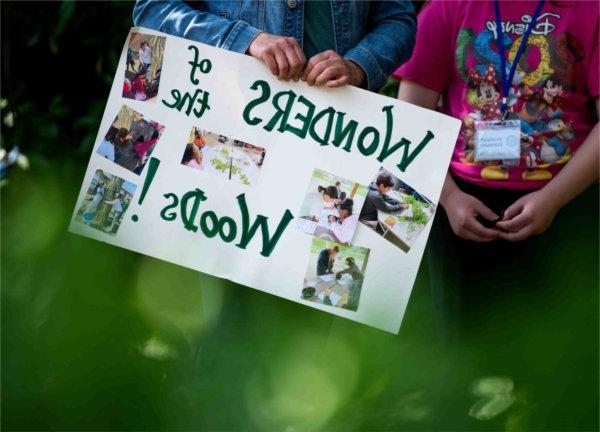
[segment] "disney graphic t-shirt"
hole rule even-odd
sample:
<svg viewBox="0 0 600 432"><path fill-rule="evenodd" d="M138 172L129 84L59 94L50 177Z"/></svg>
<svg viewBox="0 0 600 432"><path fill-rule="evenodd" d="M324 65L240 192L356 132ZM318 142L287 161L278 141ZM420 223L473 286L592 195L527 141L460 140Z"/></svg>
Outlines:
<svg viewBox="0 0 600 432"><path fill-rule="evenodd" d="M419 13L417 41L412 58L394 73L395 77L412 81L443 94L441 111L462 120L463 124L453 155L450 167L452 173L468 181L484 186L515 189L538 189L550 181L569 160L596 123L592 101L599 93L598 39L600 11L598 1L546 1L535 23L524 52L518 64L509 90L507 119L521 119L521 157L514 160L474 161L474 122L480 120L498 120L500 115L502 81L497 43L498 34L493 1L432 1ZM533 1L500 1L507 70L511 66L537 3Z"/></svg>

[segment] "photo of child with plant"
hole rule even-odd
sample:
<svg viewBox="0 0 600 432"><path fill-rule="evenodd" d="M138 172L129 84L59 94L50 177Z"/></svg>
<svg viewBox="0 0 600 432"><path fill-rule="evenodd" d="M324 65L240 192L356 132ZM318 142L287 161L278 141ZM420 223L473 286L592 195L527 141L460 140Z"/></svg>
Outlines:
<svg viewBox="0 0 600 432"><path fill-rule="evenodd" d="M360 222L372 229L407 253L415 241L435 212L435 206L432 202L405 183L381 167L369 187L367 198L359 217Z"/></svg>

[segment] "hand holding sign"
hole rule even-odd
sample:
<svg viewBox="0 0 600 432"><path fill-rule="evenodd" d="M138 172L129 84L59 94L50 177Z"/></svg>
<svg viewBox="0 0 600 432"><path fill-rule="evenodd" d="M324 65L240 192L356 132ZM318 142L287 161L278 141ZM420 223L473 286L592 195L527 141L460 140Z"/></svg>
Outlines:
<svg viewBox="0 0 600 432"><path fill-rule="evenodd" d="M301 48L295 38L291 37L276 36L265 32L262 32L254 38L248 49L248 54L264 62L272 73L280 79L287 81L291 80L298 81L300 78L306 62L306 58Z"/></svg>
<svg viewBox="0 0 600 432"><path fill-rule="evenodd" d="M302 74L302 79L308 83L306 84L319 86L326 85L331 88L346 85L351 85L359 87L363 84L365 78L365 74L361 67L349 60L346 60L334 51L328 50L313 56L308 62Z"/></svg>

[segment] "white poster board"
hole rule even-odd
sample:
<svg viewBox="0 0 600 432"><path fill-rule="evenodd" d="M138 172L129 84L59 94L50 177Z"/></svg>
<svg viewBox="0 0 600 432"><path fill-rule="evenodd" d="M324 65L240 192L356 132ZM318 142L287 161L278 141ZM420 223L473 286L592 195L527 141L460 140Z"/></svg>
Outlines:
<svg viewBox="0 0 600 432"><path fill-rule="evenodd" d="M232 281L397 334L422 257L460 123L444 115L350 86L336 89L310 87L304 83L278 81L261 62L253 58L143 28L133 28L126 41L73 216L70 231Z"/></svg>

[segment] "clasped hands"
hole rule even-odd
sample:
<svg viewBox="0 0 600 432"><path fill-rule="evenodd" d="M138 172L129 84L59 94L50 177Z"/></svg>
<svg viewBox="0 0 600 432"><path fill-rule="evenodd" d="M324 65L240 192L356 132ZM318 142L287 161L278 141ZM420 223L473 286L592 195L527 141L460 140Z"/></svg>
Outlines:
<svg viewBox="0 0 600 432"><path fill-rule="evenodd" d="M248 54L264 62L274 75L283 80L288 81L292 80L297 81L301 79L309 85L326 86L332 88L346 85L361 86L365 79L365 74L361 67L355 63L342 57L332 50L327 50L316 55L307 60L305 54L295 38L278 36L263 32L255 37L247 50Z"/></svg>
<svg viewBox="0 0 600 432"><path fill-rule="evenodd" d="M533 235L541 234L550 226L559 208L554 199L543 189L526 194L505 210L503 215L497 215L482 202L473 196L456 189L446 200L445 210L453 230L459 237L476 242L487 242L497 239L502 239L510 241L521 241ZM491 228L486 227L477 220L478 215L494 224Z"/></svg>

